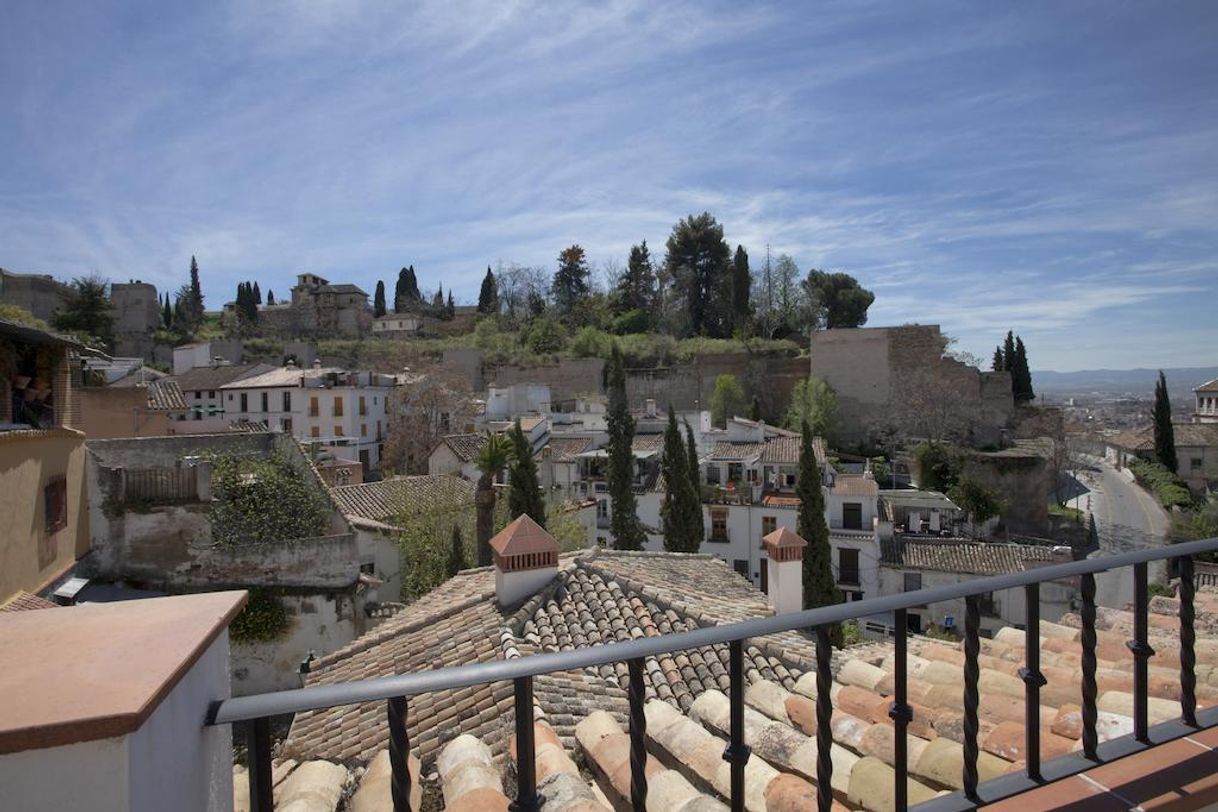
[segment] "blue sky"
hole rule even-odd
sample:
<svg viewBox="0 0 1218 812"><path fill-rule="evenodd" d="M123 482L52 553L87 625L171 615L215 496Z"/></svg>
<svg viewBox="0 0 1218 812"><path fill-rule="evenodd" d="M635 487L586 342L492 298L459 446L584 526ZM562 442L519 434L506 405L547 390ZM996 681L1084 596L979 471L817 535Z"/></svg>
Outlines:
<svg viewBox="0 0 1218 812"><path fill-rule="evenodd" d="M766 245L808 267L850 272L877 293L869 324L939 323L967 349L986 358L1008 327L1023 335L1035 369L1218 364L1218 3L690 3L608 2L582 7L573 3L155 2L136 4L43 1L5 4L0 33L0 265L13 271L144 279L171 290L184 280L191 254L198 255L209 306L216 307L246 278L285 294L297 272L309 271L366 287L413 263L425 289L454 286L459 300L472 300L485 267L498 261L553 267L562 247L579 241L595 263L624 262L630 245L645 237L658 251L678 217L709 209L758 264Z"/></svg>

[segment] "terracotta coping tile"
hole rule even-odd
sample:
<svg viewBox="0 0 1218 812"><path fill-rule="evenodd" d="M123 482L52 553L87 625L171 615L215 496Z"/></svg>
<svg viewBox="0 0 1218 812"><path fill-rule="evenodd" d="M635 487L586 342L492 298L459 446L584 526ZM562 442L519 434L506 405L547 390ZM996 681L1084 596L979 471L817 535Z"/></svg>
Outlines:
<svg viewBox="0 0 1218 812"><path fill-rule="evenodd" d="M137 730L247 602L245 591L228 591L81 606L55 611L5 613L0 616L0 650L5 651L5 666L0 672L0 728L0 755L124 735Z"/></svg>

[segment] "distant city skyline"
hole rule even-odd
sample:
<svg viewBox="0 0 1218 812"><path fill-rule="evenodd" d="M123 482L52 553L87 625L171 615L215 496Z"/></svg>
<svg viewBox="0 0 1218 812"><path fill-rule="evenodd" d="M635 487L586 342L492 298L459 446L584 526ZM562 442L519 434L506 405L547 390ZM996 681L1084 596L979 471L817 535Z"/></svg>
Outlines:
<svg viewBox="0 0 1218 812"><path fill-rule="evenodd" d="M937 323L985 365L1008 328L1023 336L1033 370L1209 366L1218 360L1218 32L1218 6L1201 2L1148 6L1110 4L824 3L813 6L619 2L595 5L338 2L251 4L233 1L207 4L45 2L8 7L0 34L0 155L0 268L67 279L96 272L116 282L138 278L170 291L186 281L191 254L198 256L208 308L218 308L247 279L283 298L299 272L373 288L412 264L427 294L440 285L471 303L487 266L501 262L555 268L559 250L579 242L596 266L624 265L631 245L645 238L659 260L672 224L685 215L710 210L759 271L766 252L791 254L800 268L850 272L877 295L867 324Z"/></svg>

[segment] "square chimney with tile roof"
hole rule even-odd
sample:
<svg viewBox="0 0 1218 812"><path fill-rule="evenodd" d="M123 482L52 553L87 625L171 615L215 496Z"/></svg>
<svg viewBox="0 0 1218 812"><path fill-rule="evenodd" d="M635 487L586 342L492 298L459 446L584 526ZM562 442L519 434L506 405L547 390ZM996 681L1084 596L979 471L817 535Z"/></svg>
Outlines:
<svg viewBox="0 0 1218 812"><path fill-rule="evenodd" d="M808 542L790 529L782 527L763 537L762 541L768 558L768 572L769 598L777 615L803 610L802 561Z"/></svg>
<svg viewBox="0 0 1218 812"><path fill-rule="evenodd" d="M496 598L500 606L505 607L517 604L544 586L557 575L559 544L546 530L525 513L513 521L489 541L493 554Z"/></svg>

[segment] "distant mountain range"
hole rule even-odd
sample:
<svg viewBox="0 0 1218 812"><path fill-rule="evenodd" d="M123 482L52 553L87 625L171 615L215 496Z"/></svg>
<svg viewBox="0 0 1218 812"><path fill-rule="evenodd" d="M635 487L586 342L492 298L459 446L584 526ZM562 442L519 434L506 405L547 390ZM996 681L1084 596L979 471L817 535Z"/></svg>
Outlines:
<svg viewBox="0 0 1218 812"><path fill-rule="evenodd" d="M1095 394L1152 396L1159 369L1140 369L1118 370L1101 369L1067 372L1033 371L1033 387L1038 394L1052 394L1058 396ZM1164 369L1170 395L1175 399L1192 399L1191 390L1202 383L1218 378L1218 367Z"/></svg>

